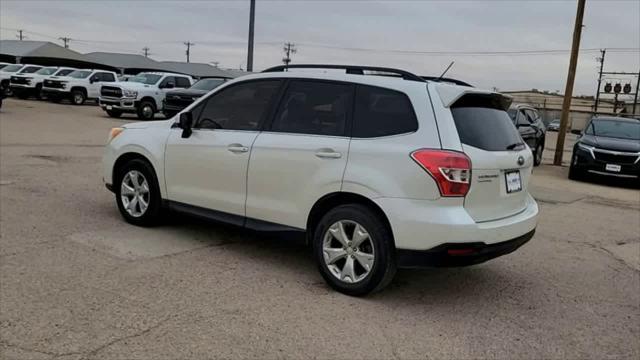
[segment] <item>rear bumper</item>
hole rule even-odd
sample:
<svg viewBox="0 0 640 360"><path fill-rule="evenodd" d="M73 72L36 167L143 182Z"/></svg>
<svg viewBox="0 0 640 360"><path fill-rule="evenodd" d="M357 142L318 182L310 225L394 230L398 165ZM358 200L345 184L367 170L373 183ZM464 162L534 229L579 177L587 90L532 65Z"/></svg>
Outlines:
<svg viewBox="0 0 640 360"><path fill-rule="evenodd" d="M514 239L502 242L491 244L486 244L483 242L461 243L446 243L425 251L409 250L405 250L401 249L397 250L397 261L398 267L407 268L432 267L452 267L467 266L482 263L497 257L513 252L531 239L535 233L535 229L527 233Z"/></svg>

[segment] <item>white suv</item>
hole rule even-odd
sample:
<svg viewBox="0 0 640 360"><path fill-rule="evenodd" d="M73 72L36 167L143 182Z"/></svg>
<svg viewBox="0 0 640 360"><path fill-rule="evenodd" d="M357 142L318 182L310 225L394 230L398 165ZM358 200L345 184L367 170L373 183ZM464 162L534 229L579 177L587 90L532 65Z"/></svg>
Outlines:
<svg viewBox="0 0 640 360"><path fill-rule="evenodd" d="M82 105L87 99L98 99L100 88L104 83L115 83L117 79L117 74L111 71L88 69L82 69L71 72L65 76L53 76L47 79L43 82L42 93L55 102L67 98L75 105Z"/></svg>
<svg viewBox="0 0 640 360"><path fill-rule="evenodd" d="M149 120L153 119L155 114L163 110L162 108L167 92L175 88L188 88L193 84L193 80L190 76L179 74L155 72L146 72L130 78L123 82L102 86L99 101L101 108L111 117L119 118L123 113L135 113L142 120Z"/></svg>
<svg viewBox="0 0 640 360"><path fill-rule="evenodd" d="M532 238L537 224L538 206L527 190L534 159L506 112L511 99L495 92L425 80L413 74L396 69L329 65L294 65L285 73L282 66L225 83L181 112L176 120L135 123L112 129L104 155L104 182L115 194L117 205L125 220L136 225L157 224L163 211L171 210L258 230L306 234L322 276L334 288L349 295L362 295L382 288L391 281L397 267L454 266L476 264L513 251ZM331 68L329 72L294 71L296 68Z"/></svg>
<svg viewBox="0 0 640 360"><path fill-rule="evenodd" d="M65 76L77 69L62 67L44 67L31 74L20 73L12 76L11 75L10 84L12 91L17 97L25 99L30 96L34 96L38 99L42 97L41 91L44 81L52 76Z"/></svg>

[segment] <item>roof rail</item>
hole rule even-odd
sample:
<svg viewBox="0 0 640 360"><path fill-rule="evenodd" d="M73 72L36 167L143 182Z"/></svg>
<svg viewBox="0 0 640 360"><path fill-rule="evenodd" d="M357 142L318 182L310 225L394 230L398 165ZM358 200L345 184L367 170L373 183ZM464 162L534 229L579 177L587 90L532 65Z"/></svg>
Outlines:
<svg viewBox="0 0 640 360"><path fill-rule="evenodd" d="M462 86L473 87L473 86L463 81L451 78L444 77L426 76L421 76L421 78L427 81L441 82L450 83Z"/></svg>
<svg viewBox="0 0 640 360"><path fill-rule="evenodd" d="M282 72L288 69L345 69L347 74L351 74L364 75L364 71L376 71L395 75L404 79L405 80L410 80L414 81L425 82L423 78L414 74L403 70L391 68L368 66L346 65L322 64L295 64L291 65L283 65L275 66L264 70L261 72Z"/></svg>

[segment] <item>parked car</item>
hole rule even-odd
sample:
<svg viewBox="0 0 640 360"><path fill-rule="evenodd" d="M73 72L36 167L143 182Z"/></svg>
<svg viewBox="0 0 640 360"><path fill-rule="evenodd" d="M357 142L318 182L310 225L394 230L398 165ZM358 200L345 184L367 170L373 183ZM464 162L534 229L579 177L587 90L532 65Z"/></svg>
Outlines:
<svg viewBox="0 0 640 360"><path fill-rule="evenodd" d="M3 62L0 62L0 70L5 67L9 65L13 65L12 64Z"/></svg>
<svg viewBox="0 0 640 360"><path fill-rule="evenodd" d="M336 290L352 295L363 295L382 288L391 281L397 267L456 266L476 264L514 251L533 237L537 222L538 206L528 191L533 163L532 151L524 143L506 113L511 98L495 92L425 80L404 70L336 65L292 65L273 68L227 82L190 105L176 119L128 124L112 129L102 158L106 187L114 192L118 209L127 222L144 227L158 223L167 209L263 231L285 232L303 235L313 246L313 256L324 279ZM318 71L295 71L299 68L344 69L346 73Z"/></svg>
<svg viewBox="0 0 640 360"><path fill-rule="evenodd" d="M530 105L520 104L514 104L508 111L508 113L521 136L524 142L532 149L534 157L534 165L537 166L541 164L545 144L546 128L537 110Z"/></svg>
<svg viewBox="0 0 640 360"><path fill-rule="evenodd" d="M4 67L0 70L0 82L4 90L5 96L11 96L12 94L10 83L11 76L18 74L28 74L33 73L39 70L42 66L23 64L12 64Z"/></svg>
<svg viewBox="0 0 640 360"><path fill-rule="evenodd" d="M553 119L547 126L547 131L559 131L560 123L560 119Z"/></svg>
<svg viewBox="0 0 640 360"><path fill-rule="evenodd" d="M593 174L621 178L638 179L640 175L640 120L617 117L595 117L590 120L583 133L574 145L569 174L570 179L582 179L588 174Z"/></svg>
<svg viewBox="0 0 640 360"><path fill-rule="evenodd" d="M42 98L42 93L41 93L44 80L52 76L64 76L77 69L72 68L44 67L31 74L21 73L11 76L10 84L12 92L18 97L25 99L31 96L38 98Z"/></svg>
<svg viewBox="0 0 640 360"><path fill-rule="evenodd" d="M167 92L163 105L163 114L168 118L172 117L192 103L200 97L227 81L225 78L206 78L198 81L188 89L184 89Z"/></svg>
<svg viewBox="0 0 640 360"><path fill-rule="evenodd" d="M180 74L151 72L141 73L125 82L120 82L103 86L101 90L99 101L101 108L111 117L119 118L123 113L135 113L142 120L149 120L153 119L156 113L162 110L163 101L167 92L175 88L188 88L193 84L193 79L189 76Z"/></svg>
<svg viewBox="0 0 640 360"><path fill-rule="evenodd" d="M117 73L109 71L90 69L83 69L74 71L65 76L55 76L45 80L43 83L42 93L55 102L65 99L69 99L74 105L82 105L87 100L99 98L100 87L105 83L115 83L117 78Z"/></svg>

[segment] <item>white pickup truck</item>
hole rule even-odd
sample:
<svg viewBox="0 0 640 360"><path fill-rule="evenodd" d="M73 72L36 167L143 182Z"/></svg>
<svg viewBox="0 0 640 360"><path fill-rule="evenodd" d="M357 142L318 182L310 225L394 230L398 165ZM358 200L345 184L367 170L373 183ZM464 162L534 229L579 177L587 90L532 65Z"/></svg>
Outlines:
<svg viewBox="0 0 640 360"><path fill-rule="evenodd" d="M8 96L13 95L10 87L10 80L13 75L20 74L30 74L35 72L42 68L42 66L35 65L21 64L12 64L3 67L0 71L0 88L2 88L5 95Z"/></svg>
<svg viewBox="0 0 640 360"><path fill-rule="evenodd" d="M42 93L48 98L55 102L58 102L63 99L69 99L74 105L82 105L87 99L96 99L99 97L100 87L106 83L116 83L117 75L115 72L102 70L87 70L83 69L74 71L65 76L52 76L43 81Z"/></svg>
<svg viewBox="0 0 640 360"><path fill-rule="evenodd" d="M20 98L25 99L31 96L34 96L39 99L42 97L41 91L44 80L52 76L65 76L77 69L65 67L44 67L33 73L28 74L24 73L19 73L11 76L10 85L12 91L14 95Z"/></svg>
<svg viewBox="0 0 640 360"><path fill-rule="evenodd" d="M135 113L142 120L149 120L153 119L155 114L162 111L163 101L168 91L177 88L189 88L193 83L193 79L189 76L180 74L157 72L147 72L141 73L125 82L120 82L113 84L103 85L100 92L99 103L102 109L111 117L119 118L123 113Z"/></svg>

